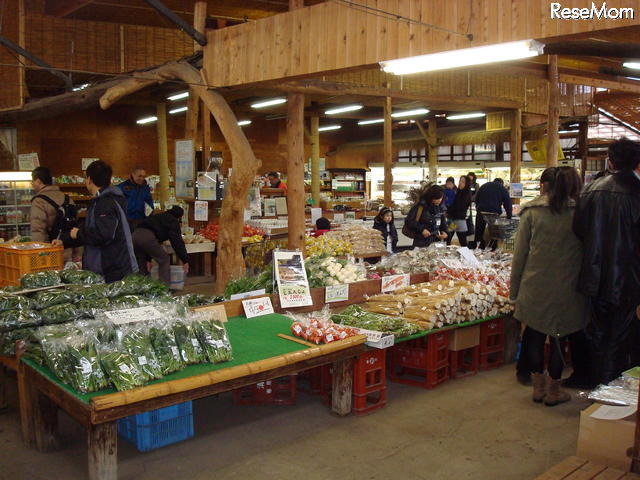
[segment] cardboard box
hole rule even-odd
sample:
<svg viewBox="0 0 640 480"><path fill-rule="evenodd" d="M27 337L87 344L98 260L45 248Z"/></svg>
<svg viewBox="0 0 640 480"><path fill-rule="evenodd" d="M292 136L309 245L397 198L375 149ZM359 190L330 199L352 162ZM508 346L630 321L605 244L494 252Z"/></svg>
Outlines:
<svg viewBox="0 0 640 480"><path fill-rule="evenodd" d="M631 458L627 456L627 451L634 443L635 424L636 418L635 414L620 420L609 420L594 418L591 415L602 407L609 408L621 408L619 407L609 407L598 404L594 404L581 412L577 451L577 456L599 464L629 472L631 464Z"/></svg>
<svg viewBox="0 0 640 480"><path fill-rule="evenodd" d="M480 337L480 324L468 327L454 329L450 333L449 350L454 351L458 351L474 347L479 345Z"/></svg>

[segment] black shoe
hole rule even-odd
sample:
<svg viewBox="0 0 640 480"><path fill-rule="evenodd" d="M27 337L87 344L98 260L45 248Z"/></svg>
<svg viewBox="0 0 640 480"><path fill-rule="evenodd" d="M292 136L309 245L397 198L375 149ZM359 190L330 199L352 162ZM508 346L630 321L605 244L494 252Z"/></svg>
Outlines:
<svg viewBox="0 0 640 480"><path fill-rule="evenodd" d="M589 390L595 388L595 385L589 380L582 377L575 376L572 374L571 376L563 380L562 381L562 387L566 388L575 389Z"/></svg>
<svg viewBox="0 0 640 480"><path fill-rule="evenodd" d="M530 372L517 372L516 375L517 380L521 385L528 386L532 385L531 375Z"/></svg>

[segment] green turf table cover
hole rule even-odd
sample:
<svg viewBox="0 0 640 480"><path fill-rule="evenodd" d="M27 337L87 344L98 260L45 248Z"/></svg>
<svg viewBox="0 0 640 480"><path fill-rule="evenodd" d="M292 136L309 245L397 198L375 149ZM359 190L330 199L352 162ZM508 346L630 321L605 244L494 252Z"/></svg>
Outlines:
<svg viewBox="0 0 640 480"><path fill-rule="evenodd" d="M403 342L419 338L429 335L445 331L471 326L482 323L492 320L505 317L505 315L498 315L461 323L449 325L443 327L425 331L422 331L412 335L399 338L394 339L394 344Z"/></svg>
<svg viewBox="0 0 640 480"><path fill-rule="evenodd" d="M291 335L290 331L291 319L279 314L271 314L249 319L242 317L233 317L228 320L226 327L233 350L233 361L216 364L201 364L188 366L184 369L148 383L152 384L190 377L210 372L253 362L309 348L304 345L276 336L281 333ZM47 378L85 403L89 403L91 398L115 392L113 388L87 394L81 394L68 385L62 382L45 366L41 366L28 359L23 359L24 362Z"/></svg>

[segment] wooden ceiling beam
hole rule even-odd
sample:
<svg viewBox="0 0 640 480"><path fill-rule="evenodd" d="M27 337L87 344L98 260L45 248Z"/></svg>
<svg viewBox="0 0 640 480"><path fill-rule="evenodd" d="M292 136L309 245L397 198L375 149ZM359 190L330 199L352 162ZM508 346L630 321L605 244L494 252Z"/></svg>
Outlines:
<svg viewBox="0 0 640 480"><path fill-rule="evenodd" d="M93 0L47 0L45 7L45 12L46 14L58 17L65 17L75 12L80 9L93 3Z"/></svg>
<svg viewBox="0 0 640 480"><path fill-rule="evenodd" d="M562 68L558 70L560 82L565 83L603 88L617 91L640 94L640 82L617 76L607 75L599 73Z"/></svg>

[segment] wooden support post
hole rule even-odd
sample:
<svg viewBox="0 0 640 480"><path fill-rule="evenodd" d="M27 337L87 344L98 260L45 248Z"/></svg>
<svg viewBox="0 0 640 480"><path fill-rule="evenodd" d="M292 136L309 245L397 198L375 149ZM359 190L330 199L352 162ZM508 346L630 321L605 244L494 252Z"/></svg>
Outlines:
<svg viewBox="0 0 640 480"><path fill-rule="evenodd" d="M204 103L202 103L202 119L203 141L202 156L203 166L206 170L211 151L211 113L208 109Z"/></svg>
<svg viewBox="0 0 640 480"><path fill-rule="evenodd" d="M88 427L88 456L89 480L117 480L117 423L113 421Z"/></svg>
<svg viewBox="0 0 640 480"><path fill-rule="evenodd" d="M580 171L584 183L585 177L585 173L588 167L587 156L588 158L588 119L579 122L579 135L578 142L579 156L581 160L581 164Z"/></svg>
<svg viewBox="0 0 640 480"><path fill-rule="evenodd" d="M305 243L305 204L304 177L304 94L290 93L288 97L287 108L288 112L287 119L287 146L288 150L287 165L287 198L288 220L288 249L304 251Z"/></svg>
<svg viewBox="0 0 640 480"><path fill-rule="evenodd" d="M520 109L513 110L512 122L510 134L510 183L521 183L522 150L522 113ZM521 199L513 199L513 204L519 204Z"/></svg>
<svg viewBox="0 0 640 480"><path fill-rule="evenodd" d="M190 89L187 104L188 109L186 113L185 126L185 139L194 139L194 148L195 148L198 128L198 116L200 103L197 95L193 89Z"/></svg>
<svg viewBox="0 0 640 480"><path fill-rule="evenodd" d="M170 176L168 158L167 133L166 116L166 106L163 102L156 105L158 149L158 155L160 182L160 191L159 193L161 208L164 208L169 198L169 178Z"/></svg>
<svg viewBox="0 0 640 480"><path fill-rule="evenodd" d="M392 109L392 97L385 97L384 106L384 145L383 149L384 173L384 205L388 207L392 207L392 190L393 180L392 167L393 159L392 130L392 119L391 115Z"/></svg>
<svg viewBox="0 0 640 480"><path fill-rule="evenodd" d="M333 363L332 388L332 394L331 398L332 404L332 413L341 416L350 415L352 407L353 369L354 360L352 358L339 361Z"/></svg>
<svg viewBox="0 0 640 480"><path fill-rule="evenodd" d="M21 421L23 440L26 445L42 452L46 452L58 448L57 430L58 426L58 407L47 397L43 395L26 380L25 373L25 368L23 364L19 362L17 371L18 379L18 387Z"/></svg>
<svg viewBox="0 0 640 480"><path fill-rule="evenodd" d="M289 10L293 10L304 7L304 0L289 0Z"/></svg>
<svg viewBox="0 0 640 480"><path fill-rule="evenodd" d="M311 130L310 134L311 148L311 188L313 203L313 207L319 207L320 203L320 185L321 187L320 178L319 161L320 143L320 139L318 130L319 126L319 118L317 115L310 118L310 122Z"/></svg>
<svg viewBox="0 0 640 480"><path fill-rule="evenodd" d="M194 15L193 26L195 30L201 33L205 34L205 28L207 13L207 1L197 0L194 5ZM194 51L202 51L203 48L198 42L194 41Z"/></svg>
<svg viewBox="0 0 640 480"><path fill-rule="evenodd" d="M558 165L559 134L558 135L559 125L560 102L559 89L558 64L557 55L549 55L548 73L549 89L548 119L547 126L547 167L554 167Z"/></svg>
<svg viewBox="0 0 640 480"><path fill-rule="evenodd" d="M438 173L437 174L438 160L437 131L436 126L436 122L435 118L428 121L428 154L429 176L429 180L432 182L437 183Z"/></svg>

